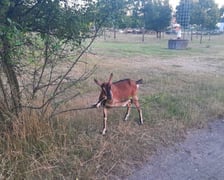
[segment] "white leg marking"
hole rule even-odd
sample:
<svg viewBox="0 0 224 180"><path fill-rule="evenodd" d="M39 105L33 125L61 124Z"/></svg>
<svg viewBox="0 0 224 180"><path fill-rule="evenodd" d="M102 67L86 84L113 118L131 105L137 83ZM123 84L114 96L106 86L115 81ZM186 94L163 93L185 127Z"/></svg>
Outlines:
<svg viewBox="0 0 224 180"><path fill-rule="evenodd" d="M102 133L102 135L106 135L105 134L107 130L107 109L104 107L103 111L104 115L104 127Z"/></svg>
<svg viewBox="0 0 224 180"><path fill-rule="evenodd" d="M102 133L102 135L105 135L107 130L107 118L104 118L104 127Z"/></svg>
<svg viewBox="0 0 224 180"><path fill-rule="evenodd" d="M131 100L129 100L128 103L127 105L126 103L127 109L124 120L127 121L130 114L131 106Z"/></svg>
<svg viewBox="0 0 224 180"><path fill-rule="evenodd" d="M105 135L106 133L106 128L104 128L102 132L102 135Z"/></svg>

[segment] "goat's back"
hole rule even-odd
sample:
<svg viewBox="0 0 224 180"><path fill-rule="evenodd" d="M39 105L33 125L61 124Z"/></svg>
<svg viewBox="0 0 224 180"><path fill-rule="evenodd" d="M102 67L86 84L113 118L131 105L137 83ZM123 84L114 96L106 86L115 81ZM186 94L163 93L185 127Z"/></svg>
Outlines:
<svg viewBox="0 0 224 180"><path fill-rule="evenodd" d="M129 79L125 79L115 82L113 82L111 87L113 94L114 97L120 99L127 99L132 97L136 95L137 93L138 85L137 87L136 81Z"/></svg>

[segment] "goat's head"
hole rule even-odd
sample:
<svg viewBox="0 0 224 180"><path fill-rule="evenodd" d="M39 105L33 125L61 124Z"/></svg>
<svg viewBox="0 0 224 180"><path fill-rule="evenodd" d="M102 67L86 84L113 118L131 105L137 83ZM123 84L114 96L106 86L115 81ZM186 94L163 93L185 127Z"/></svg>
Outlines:
<svg viewBox="0 0 224 180"><path fill-rule="evenodd" d="M101 87L101 91L98 102L97 101L96 106L97 108L101 106L104 106L106 102L106 101L110 100L108 101L112 100L112 94L111 90L112 86L112 80L113 74L112 72L109 78L108 82L106 82L102 83L95 79L94 80L97 85Z"/></svg>

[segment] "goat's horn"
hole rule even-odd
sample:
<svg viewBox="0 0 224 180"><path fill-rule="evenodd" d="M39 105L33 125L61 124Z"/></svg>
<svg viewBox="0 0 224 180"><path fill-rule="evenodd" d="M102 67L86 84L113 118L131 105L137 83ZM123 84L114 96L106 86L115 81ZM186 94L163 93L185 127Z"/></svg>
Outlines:
<svg viewBox="0 0 224 180"><path fill-rule="evenodd" d="M109 79L109 81L107 82L111 83L113 75L113 73L111 73Z"/></svg>

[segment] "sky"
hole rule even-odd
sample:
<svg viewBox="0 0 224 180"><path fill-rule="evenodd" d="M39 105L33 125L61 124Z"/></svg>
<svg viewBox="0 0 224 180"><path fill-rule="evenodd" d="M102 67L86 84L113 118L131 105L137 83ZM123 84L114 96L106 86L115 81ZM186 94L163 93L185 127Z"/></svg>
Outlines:
<svg viewBox="0 0 224 180"><path fill-rule="evenodd" d="M178 4L179 4L180 0L169 0L169 1L172 6L174 10L175 8ZM216 4L218 4L219 9L223 4L224 6L224 0L214 0Z"/></svg>

